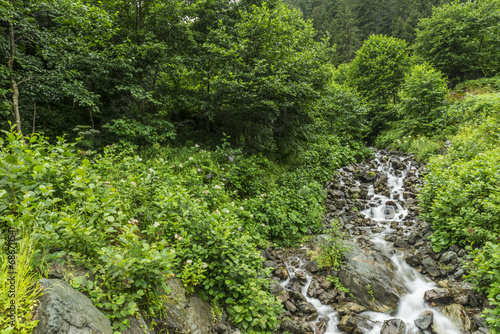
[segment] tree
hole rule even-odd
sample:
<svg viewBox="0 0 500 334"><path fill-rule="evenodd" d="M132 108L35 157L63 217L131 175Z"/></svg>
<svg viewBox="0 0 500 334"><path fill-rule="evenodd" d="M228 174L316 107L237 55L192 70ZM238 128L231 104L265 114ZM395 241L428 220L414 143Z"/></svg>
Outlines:
<svg viewBox="0 0 500 334"><path fill-rule="evenodd" d="M432 135L442 124L442 118L445 107L445 96L448 91L446 78L437 70L430 65L425 63L421 65L415 65L410 72L406 75L399 94L400 98L397 108L400 118L400 125L407 134L415 135L419 134L424 135Z"/></svg>
<svg viewBox="0 0 500 334"><path fill-rule="evenodd" d="M95 106L99 96L92 91L89 76L84 74L91 68L98 68L95 60L96 52L106 47L102 44L112 36L111 19L105 11L98 7L87 5L80 1L56 0L31 1L21 0L1 3L0 20L3 28L0 32L0 47L3 55L9 55L1 61L6 61L9 80L1 83L3 87L10 86L10 99L17 131L21 133L23 120L22 111L32 105L36 113L36 103L42 99L59 102L63 99L72 99L73 104L80 105L86 108ZM86 63L89 57L93 58L91 63Z"/></svg>
<svg viewBox="0 0 500 334"><path fill-rule="evenodd" d="M303 21L298 10L290 10L280 3L272 10L265 3L260 6L254 6L248 11L242 13L241 21L236 24L234 36L223 25L212 33L206 46L213 54L214 63L217 62L217 70L210 82L212 101L216 102L215 107L216 119L226 132L244 143L246 147L256 150L262 150L286 152L292 148L294 141L304 138L304 125L313 121L311 112L313 104L319 97L327 81L328 74L324 67L328 56L328 49L322 44L313 41L315 33L310 23Z"/></svg>
<svg viewBox="0 0 500 334"><path fill-rule="evenodd" d="M414 47L415 55L432 64L438 69L447 75L453 83L464 79L497 73L500 71L500 18L500 0L485 0L464 2L456 1L442 7L435 7L431 17L419 21Z"/></svg>
<svg viewBox="0 0 500 334"><path fill-rule="evenodd" d="M396 103L398 89L403 81L405 73L409 66L407 43L402 40L382 35L373 35L365 41L360 49L356 52L356 56L349 66L347 76L347 82L350 86L355 87L358 91L367 101L369 105L369 111L368 116L371 123L371 130L370 135L375 135L389 122L397 117L389 107L389 103Z"/></svg>

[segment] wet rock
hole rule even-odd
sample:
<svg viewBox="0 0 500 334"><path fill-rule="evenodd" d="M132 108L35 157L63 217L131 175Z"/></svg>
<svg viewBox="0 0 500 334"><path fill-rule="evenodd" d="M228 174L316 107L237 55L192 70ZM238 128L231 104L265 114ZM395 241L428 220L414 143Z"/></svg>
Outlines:
<svg viewBox="0 0 500 334"><path fill-rule="evenodd" d="M275 269L278 268L278 264L274 261L265 261L263 264L264 268L271 268Z"/></svg>
<svg viewBox="0 0 500 334"><path fill-rule="evenodd" d="M445 264L455 263L457 261L458 257L457 253L456 253L452 251L448 251L444 253L443 253L440 258L440 262L444 263Z"/></svg>
<svg viewBox="0 0 500 334"><path fill-rule="evenodd" d="M337 295L338 294L334 291L328 291L320 294L318 298L321 302L321 303L326 305L330 304L334 302Z"/></svg>
<svg viewBox="0 0 500 334"><path fill-rule="evenodd" d="M301 334L300 327L287 318L286 320L282 321L280 327L283 332L288 332L292 334Z"/></svg>
<svg viewBox="0 0 500 334"><path fill-rule="evenodd" d="M309 261L305 267L306 269L312 273L316 273L318 270L318 265L316 261L312 260L313 261Z"/></svg>
<svg viewBox="0 0 500 334"><path fill-rule="evenodd" d="M291 301L286 301L284 304L285 308L292 313L298 312L297 311L298 309L297 308Z"/></svg>
<svg viewBox="0 0 500 334"><path fill-rule="evenodd" d="M412 231L409 235L407 239L408 244L411 245L415 245L418 239L418 236L416 232L414 231Z"/></svg>
<svg viewBox="0 0 500 334"><path fill-rule="evenodd" d="M428 310L423 312L422 312L414 322L417 327L421 330L423 331L427 330L431 326L433 322L434 314L432 311Z"/></svg>
<svg viewBox="0 0 500 334"><path fill-rule="evenodd" d="M318 315L317 311L316 313L313 313L305 317L305 320L308 321L312 321L316 319L317 319ZM313 326L314 326L314 324L310 324Z"/></svg>
<svg viewBox="0 0 500 334"><path fill-rule="evenodd" d="M357 325L354 316L348 315L344 315L341 320L337 326L340 330L345 332L350 333L354 332L357 328Z"/></svg>
<svg viewBox="0 0 500 334"><path fill-rule="evenodd" d="M99 334L112 334L113 332L110 322L92 303L89 298L78 291L74 290L69 284L64 281L56 279L41 279L39 283L43 290L43 294L39 299L40 305L38 309L38 317L39 321L32 334L57 334L76 333Z"/></svg>
<svg viewBox="0 0 500 334"><path fill-rule="evenodd" d="M315 307L310 303L306 301L297 301L296 304L297 308L302 312L308 314L316 313L317 311Z"/></svg>
<svg viewBox="0 0 500 334"><path fill-rule="evenodd" d="M405 334L406 332L406 326L405 322L399 319L392 319L384 321L380 334Z"/></svg>
<svg viewBox="0 0 500 334"><path fill-rule="evenodd" d="M366 308L358 304L353 302L349 302L337 308L337 312L342 316L350 313L354 313L357 314L367 310L366 309Z"/></svg>
<svg viewBox="0 0 500 334"><path fill-rule="evenodd" d="M469 302L469 297L468 293L464 291L460 291L455 294L453 301L456 304L467 305Z"/></svg>
<svg viewBox="0 0 500 334"><path fill-rule="evenodd" d="M283 303L290 299L290 297L289 292L285 290L286 291L284 291L280 294L277 296L277 300L278 299Z"/></svg>
<svg viewBox="0 0 500 334"><path fill-rule="evenodd" d="M404 240L396 240L394 244L395 247L402 248L408 248L409 246L409 244Z"/></svg>
<svg viewBox="0 0 500 334"><path fill-rule="evenodd" d="M377 175L375 172L367 170L362 170L364 171L360 171L359 177L362 182L366 182L370 183L376 180L377 176Z"/></svg>
<svg viewBox="0 0 500 334"><path fill-rule="evenodd" d="M422 267L429 275L433 277L437 277L441 275L441 272L432 258L428 257L427 257L423 259L422 263Z"/></svg>
<svg viewBox="0 0 500 334"><path fill-rule="evenodd" d="M432 302L438 305L445 305L450 303L453 302L453 295L451 290L449 289L441 288L437 288L435 289L429 290L425 292L424 296L424 300L428 302Z"/></svg>
<svg viewBox="0 0 500 334"><path fill-rule="evenodd" d="M307 301L306 297L301 293L298 291L289 291L290 297L296 301Z"/></svg>
<svg viewBox="0 0 500 334"><path fill-rule="evenodd" d="M360 248L358 244L349 242L347 245L351 247L351 251L346 254L343 267L341 268L339 277L342 284L352 293L359 304L369 309L379 312L385 312L396 308L400 297L406 292L405 284L401 278L395 275L395 269L390 259L377 250L364 250ZM373 293L373 297L368 293L367 288L369 284Z"/></svg>
<svg viewBox="0 0 500 334"><path fill-rule="evenodd" d="M454 324L458 326L461 331L468 332L473 328L472 322L468 316L463 306L458 304L447 305L443 310L443 314L449 318Z"/></svg>
<svg viewBox="0 0 500 334"><path fill-rule="evenodd" d="M310 297L315 297L318 289L321 289L317 280L315 279L314 278L311 282L307 291L307 295Z"/></svg>
<svg viewBox="0 0 500 334"><path fill-rule="evenodd" d="M229 327L227 325L220 323L215 326L215 330L216 332L221 334L225 333L229 331Z"/></svg>
<svg viewBox="0 0 500 334"><path fill-rule="evenodd" d="M120 333L124 334L154 334L155 332L151 329L149 327L145 321L142 315L140 313L136 316L128 316L127 318L129 322L129 327L127 328Z"/></svg>
<svg viewBox="0 0 500 334"><path fill-rule="evenodd" d="M333 284L333 283L327 280L328 279L323 279L320 283L320 287L325 290L327 290L331 288Z"/></svg>
<svg viewBox="0 0 500 334"><path fill-rule="evenodd" d="M420 263L418 255L414 255L410 254L405 257L405 260L410 266L415 267L419 265Z"/></svg>
<svg viewBox="0 0 500 334"><path fill-rule="evenodd" d="M300 327L301 333L304 334L314 334L313 329L310 324L309 322L304 322Z"/></svg>
<svg viewBox="0 0 500 334"><path fill-rule="evenodd" d="M307 282L307 278L305 273L301 270L297 270L296 272L295 270L295 277L293 279L294 281L298 281L299 283L303 285Z"/></svg>

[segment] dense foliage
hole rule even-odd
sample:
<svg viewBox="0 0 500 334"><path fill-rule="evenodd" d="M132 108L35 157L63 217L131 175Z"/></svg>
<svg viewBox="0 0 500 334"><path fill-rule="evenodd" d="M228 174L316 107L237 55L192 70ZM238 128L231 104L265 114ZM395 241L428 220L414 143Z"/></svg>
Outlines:
<svg viewBox="0 0 500 334"><path fill-rule="evenodd" d="M416 1L410 0L399 1L379 0L318 0L314 1L298 0L287 0L292 6L301 10L306 19L312 19L314 27L319 33L319 37L329 36L331 45L336 45L337 52L333 60L335 65L352 60L355 56L354 52L359 48L364 40L368 39L371 35L382 34L402 39L411 43L415 38L415 29L420 19L431 15L433 6L440 6L449 0L420 0Z"/></svg>
<svg viewBox="0 0 500 334"><path fill-rule="evenodd" d="M396 106L400 120L398 125L407 135L428 135L436 132L444 127L443 120L445 109L445 96L448 92L446 80L441 73L428 64L415 65L406 75L399 94L400 101Z"/></svg>
<svg viewBox="0 0 500 334"><path fill-rule="evenodd" d="M463 2L457 1L434 9L431 17L423 19L419 22L414 46L415 54L433 65L444 73L455 83L459 80L477 78L484 74L489 75L500 72L500 56L498 52L500 45L500 2L496 0L484 0L486 1Z"/></svg>
<svg viewBox="0 0 500 334"><path fill-rule="evenodd" d="M397 114L390 108L389 104L396 102L397 94L398 90L404 79L405 74L409 66L409 59L406 41L395 38L382 35L372 35L364 42L362 47L356 52L356 56L351 63L349 63L346 82L351 86L356 88L360 95L366 99L369 105L368 121L370 122L370 135L376 134L380 131L390 122L397 118Z"/></svg>

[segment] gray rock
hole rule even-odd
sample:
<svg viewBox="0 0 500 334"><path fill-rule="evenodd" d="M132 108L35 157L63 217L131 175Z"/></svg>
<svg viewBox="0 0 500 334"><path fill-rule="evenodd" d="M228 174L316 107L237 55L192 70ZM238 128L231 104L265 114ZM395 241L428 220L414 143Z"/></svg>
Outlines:
<svg viewBox="0 0 500 334"><path fill-rule="evenodd" d="M313 261L309 261L305 267L308 270L312 273L316 273L318 270L318 265L316 261L312 260Z"/></svg>
<svg viewBox="0 0 500 334"><path fill-rule="evenodd" d="M308 314L312 314L317 312L316 308L310 303L306 301L297 301L296 304L297 308L302 312Z"/></svg>
<svg viewBox="0 0 500 334"><path fill-rule="evenodd" d="M441 275L441 272L432 258L428 257L427 257L423 259L422 263L422 267L429 275L433 277L437 277Z"/></svg>
<svg viewBox="0 0 500 334"><path fill-rule="evenodd" d="M138 316L128 316L127 318L129 321L129 327L122 331L122 334L154 334L155 332L151 329L149 327L141 314L138 314Z"/></svg>
<svg viewBox="0 0 500 334"><path fill-rule="evenodd" d="M412 231L409 235L407 240L408 244L413 245L415 245L417 241L418 237L417 233L414 231Z"/></svg>
<svg viewBox="0 0 500 334"><path fill-rule="evenodd" d="M282 321L280 327L283 332L288 332L292 334L300 334L300 327L287 318L286 320Z"/></svg>
<svg viewBox="0 0 500 334"><path fill-rule="evenodd" d="M350 315L344 315L341 320L337 326L339 329L345 332L350 333L354 332L358 327L357 326L356 321L354 317Z"/></svg>
<svg viewBox="0 0 500 334"><path fill-rule="evenodd" d="M442 288L438 288L430 290L429 290L425 292L424 296L424 300L428 302L434 302L434 303L439 305L448 304L452 302L453 302L453 295L451 290L450 289Z"/></svg>
<svg viewBox="0 0 500 334"><path fill-rule="evenodd" d="M332 303L334 302L337 295L336 292L332 291L328 291L320 294L318 298L321 302L322 303L327 305Z"/></svg>
<svg viewBox="0 0 500 334"><path fill-rule="evenodd" d="M341 282L354 296L358 304L362 305L368 309L380 312L385 312L396 309L399 299L406 291L405 285L402 279L395 275L396 269L389 258L377 250L362 250L357 243L347 242L352 249L346 254L344 264L340 271L339 278ZM373 297L368 293L367 288L369 284L373 293Z"/></svg>
<svg viewBox="0 0 500 334"><path fill-rule="evenodd" d="M286 301L284 304L285 308L292 313L298 312L297 311L298 309L297 308L291 301Z"/></svg>
<svg viewBox="0 0 500 334"><path fill-rule="evenodd" d="M458 304L447 305L443 310L443 314L449 318L455 325L457 325L460 330L464 332L470 332L471 329L473 329L473 324L471 320L468 316L463 306Z"/></svg>
<svg viewBox="0 0 500 334"><path fill-rule="evenodd" d="M421 313L417 319L413 321L417 327L423 331L427 330L432 324L433 322L434 314L432 311L428 310Z"/></svg>
<svg viewBox="0 0 500 334"><path fill-rule="evenodd" d="M110 322L92 303L89 298L78 291L74 290L69 284L64 281L55 279L43 279L39 282L44 294L39 299L40 305L38 310L39 321L32 334L71 334L75 333L82 334L112 334L113 332Z"/></svg>
<svg viewBox="0 0 500 334"><path fill-rule="evenodd" d="M440 262L444 263L445 264L453 263L457 261L458 257L457 253L456 253L452 251L448 251L444 253L443 253L440 258Z"/></svg>
<svg viewBox="0 0 500 334"><path fill-rule="evenodd" d="M392 319L384 321L380 334L405 334L406 332L406 326L405 322L399 319Z"/></svg>
<svg viewBox="0 0 500 334"><path fill-rule="evenodd" d="M321 289L319 284L317 280L315 279L314 278L311 282L307 291L307 295L310 297L315 297L317 293L318 290Z"/></svg>

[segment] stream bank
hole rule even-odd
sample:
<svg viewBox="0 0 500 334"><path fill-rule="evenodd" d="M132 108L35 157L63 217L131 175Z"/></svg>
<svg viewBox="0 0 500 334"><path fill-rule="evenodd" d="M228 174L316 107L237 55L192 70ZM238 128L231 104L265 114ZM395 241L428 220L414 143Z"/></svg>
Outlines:
<svg viewBox="0 0 500 334"><path fill-rule="evenodd" d="M351 250L346 254L344 263L339 272L332 273L350 292L343 292L328 279L328 272L320 268L310 256L328 236L316 235L300 249L276 249L261 253L266 259L265 266L275 268L273 272L271 291L283 302L286 312L280 329L282 333L347 333L382 334L429 333L442 334L469 333L480 334L489 332L479 316L486 305L484 297L475 292L470 284L461 280L464 273L461 265L466 259L466 251L455 246L435 254L428 238L433 233L430 225L418 219L419 209L417 195L422 184L424 165L415 161L413 156L387 151L376 151L374 159L342 168L328 186L328 195L325 203L327 210L324 221L326 227L335 219L346 235Z"/></svg>

